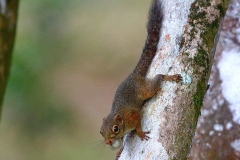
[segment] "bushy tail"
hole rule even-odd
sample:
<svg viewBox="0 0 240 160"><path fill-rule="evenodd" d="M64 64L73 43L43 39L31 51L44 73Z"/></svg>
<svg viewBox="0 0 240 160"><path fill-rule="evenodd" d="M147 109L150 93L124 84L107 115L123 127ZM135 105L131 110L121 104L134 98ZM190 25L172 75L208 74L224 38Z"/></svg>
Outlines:
<svg viewBox="0 0 240 160"><path fill-rule="evenodd" d="M148 34L142 54L140 59L136 67L133 72L134 74L138 74L144 77L145 77L149 67L156 53L160 35L162 24L163 19L163 15L160 0L153 0L152 6L151 7L149 11L149 20L147 26L147 30Z"/></svg>

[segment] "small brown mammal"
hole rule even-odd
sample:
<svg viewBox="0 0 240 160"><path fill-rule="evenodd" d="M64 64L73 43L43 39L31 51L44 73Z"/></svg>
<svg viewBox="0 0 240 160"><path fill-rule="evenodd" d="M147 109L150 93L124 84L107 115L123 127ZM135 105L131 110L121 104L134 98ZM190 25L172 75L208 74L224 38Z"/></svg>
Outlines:
<svg viewBox="0 0 240 160"><path fill-rule="evenodd" d="M156 53L157 49L157 45L159 40L163 17L162 13L161 8L160 0L153 0L153 2L149 12L149 20L147 26L148 35L143 50L141 57L137 65L132 73L121 83L116 92L115 97L113 101L112 108L110 113L107 117L103 119L103 123L100 132L105 139L105 143L111 146L118 140L118 141L122 139L124 135L133 130L135 130L137 134L142 140L150 138L146 135L151 132L143 132L141 125L142 114L141 110L142 106L145 101L153 96L160 89L160 85L162 81L174 81L178 82L182 80L182 78L179 74L170 76L166 75L158 74L152 79L146 78L147 71ZM118 156L122 150L121 149Z"/></svg>

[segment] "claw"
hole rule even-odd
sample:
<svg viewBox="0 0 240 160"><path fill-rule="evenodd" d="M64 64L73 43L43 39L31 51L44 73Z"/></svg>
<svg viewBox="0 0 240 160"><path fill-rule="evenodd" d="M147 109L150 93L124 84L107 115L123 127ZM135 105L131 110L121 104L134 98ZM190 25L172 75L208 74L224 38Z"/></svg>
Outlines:
<svg viewBox="0 0 240 160"><path fill-rule="evenodd" d="M150 132L150 131L146 132L142 132L142 134L140 138L142 139L140 140L149 140L150 138L147 134L151 133Z"/></svg>
<svg viewBox="0 0 240 160"><path fill-rule="evenodd" d="M176 74L175 76L174 74L174 79L177 83L178 82L182 81L182 76L180 74Z"/></svg>

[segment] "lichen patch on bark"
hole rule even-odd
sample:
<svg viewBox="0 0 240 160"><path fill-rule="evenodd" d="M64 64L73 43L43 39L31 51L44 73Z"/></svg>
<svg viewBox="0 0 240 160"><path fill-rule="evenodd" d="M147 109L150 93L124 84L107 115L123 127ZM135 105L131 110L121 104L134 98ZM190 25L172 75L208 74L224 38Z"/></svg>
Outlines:
<svg viewBox="0 0 240 160"><path fill-rule="evenodd" d="M193 82L191 85L178 87L176 94L177 96L172 100L172 105L168 105L160 115L164 121L160 124L159 137L158 141L162 143L164 147L167 151L171 159L185 159L190 148L192 141L190 137L192 137L195 130L202 105L203 99L206 91L212 57L212 50L214 46L214 38L217 32L220 22L221 12L219 8L220 2L216 1L208 1L208 3L201 1L195 1L191 7L190 12L183 36L182 42L180 44L180 56L177 57L176 61L182 63L183 72L189 75L193 78Z"/></svg>

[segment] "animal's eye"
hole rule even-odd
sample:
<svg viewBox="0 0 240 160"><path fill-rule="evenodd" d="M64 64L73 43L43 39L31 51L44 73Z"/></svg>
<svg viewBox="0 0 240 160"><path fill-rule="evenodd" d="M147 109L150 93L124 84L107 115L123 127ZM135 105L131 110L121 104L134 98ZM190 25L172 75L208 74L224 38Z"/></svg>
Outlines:
<svg viewBox="0 0 240 160"><path fill-rule="evenodd" d="M115 125L112 127L112 131L115 133L118 133L119 131L119 129L117 125Z"/></svg>
<svg viewBox="0 0 240 160"><path fill-rule="evenodd" d="M102 131L100 131L100 134L102 134Z"/></svg>

